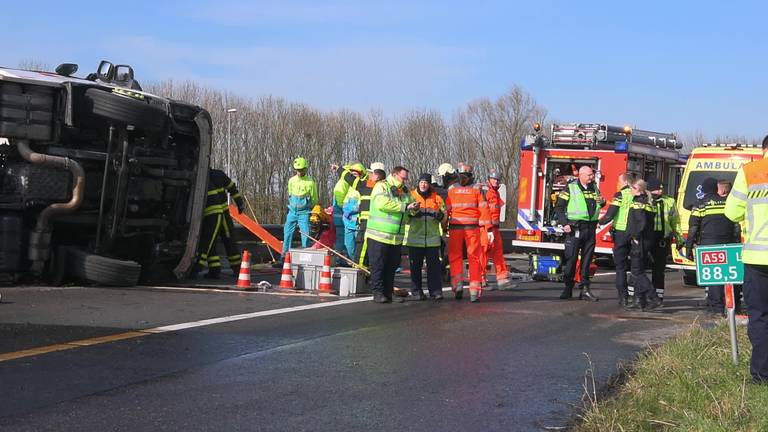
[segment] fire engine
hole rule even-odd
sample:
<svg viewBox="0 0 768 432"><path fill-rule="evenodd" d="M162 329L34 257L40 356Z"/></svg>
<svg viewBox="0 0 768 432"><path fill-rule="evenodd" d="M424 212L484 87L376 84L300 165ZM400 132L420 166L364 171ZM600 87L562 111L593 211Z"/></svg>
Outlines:
<svg viewBox="0 0 768 432"><path fill-rule="evenodd" d="M679 183L681 163L679 149L683 147L674 134L635 129L627 126L614 126L596 123L552 124L549 138L543 135L539 124L534 125L535 133L527 136L521 143L521 153L516 234L513 246L530 252L541 253L549 249L553 255L564 249L564 233L554 220L554 207L559 192L567 187L568 182L575 179L579 168L585 165L595 169L595 180L604 199L609 203L617 189L617 181L620 174L630 172L643 177L654 176L660 179L667 191L675 191ZM613 243L609 225L598 228L595 251L597 255L611 255ZM607 210L607 205L601 209L601 217Z"/></svg>

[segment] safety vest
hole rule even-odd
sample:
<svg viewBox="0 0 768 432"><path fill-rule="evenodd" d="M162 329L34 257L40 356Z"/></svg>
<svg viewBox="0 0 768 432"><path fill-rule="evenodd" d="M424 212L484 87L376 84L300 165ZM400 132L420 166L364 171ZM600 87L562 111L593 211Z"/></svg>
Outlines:
<svg viewBox="0 0 768 432"><path fill-rule="evenodd" d="M412 201L406 187L397 185L391 176L384 181L379 182L375 185L372 193L371 206L365 236L367 238L391 245L399 245L403 243L406 222L406 207Z"/></svg>
<svg viewBox="0 0 768 432"><path fill-rule="evenodd" d="M676 203L673 197L662 196L654 200L653 206L654 208L654 231L663 233L663 238L670 238L674 236L676 240L681 241L680 230L680 222L679 215L676 209ZM663 211L663 217L659 212L659 211Z"/></svg>
<svg viewBox="0 0 768 432"><path fill-rule="evenodd" d="M595 186L595 192L589 191L582 191L577 181L573 182L570 182L568 186L569 192L569 197L566 212L567 219L574 221L595 221L599 220L600 206L596 204L602 199L598 188ZM588 212L586 199L593 199L596 203L595 209L591 217Z"/></svg>
<svg viewBox="0 0 768 432"><path fill-rule="evenodd" d="M423 197L418 191L413 190L410 195L414 201L420 203L420 209L415 215L411 215L407 224L405 234L405 245L415 247L439 247L441 242L441 223L445 210L445 204L441 197L433 190L427 197Z"/></svg>
<svg viewBox="0 0 768 432"><path fill-rule="evenodd" d="M491 226L490 214L488 210L488 205L479 187L472 185L462 186L456 182L448 188L446 206L449 217L449 224L455 228L466 228L478 226Z"/></svg>
<svg viewBox="0 0 768 432"><path fill-rule="evenodd" d="M629 187L625 187L620 190L621 197L619 202L614 198L611 204L620 207L614 219L613 229L617 231L626 231L629 210L632 205L633 199L632 193Z"/></svg>
<svg viewBox="0 0 768 432"><path fill-rule="evenodd" d="M732 189L726 203L725 214L729 219L735 222L745 221L746 235L742 257L744 263L756 265L768 265L768 159L763 159L745 164L738 172Z"/></svg>
<svg viewBox="0 0 768 432"><path fill-rule="evenodd" d="M486 192L486 197L488 204L490 217L491 219L492 225L498 227L500 224L500 216L501 210L505 203L501 197L498 190L491 187L489 187Z"/></svg>
<svg viewBox="0 0 768 432"><path fill-rule="evenodd" d="M361 182L358 186L358 191L360 195L359 216L359 222L366 221L369 216L371 201L371 197L373 189L376 183L370 179L367 179L365 183Z"/></svg>
<svg viewBox="0 0 768 432"><path fill-rule="evenodd" d="M349 166L344 166L338 180L334 186L332 193L334 213L333 216L335 226L343 226L343 204L347 194L351 188L357 185L359 180L367 180L367 173L364 173L363 177L358 177L352 174Z"/></svg>
<svg viewBox="0 0 768 432"><path fill-rule="evenodd" d="M206 206L203 214L206 216L217 214L222 214L228 211L227 193L241 208L243 204L243 199L235 184L223 171L216 169L210 169L209 172L207 197L206 198Z"/></svg>
<svg viewBox="0 0 768 432"><path fill-rule="evenodd" d="M303 176L295 175L288 180L288 208L290 212L299 213L310 213L313 206L318 203L317 192L317 187L313 178L307 175Z"/></svg>

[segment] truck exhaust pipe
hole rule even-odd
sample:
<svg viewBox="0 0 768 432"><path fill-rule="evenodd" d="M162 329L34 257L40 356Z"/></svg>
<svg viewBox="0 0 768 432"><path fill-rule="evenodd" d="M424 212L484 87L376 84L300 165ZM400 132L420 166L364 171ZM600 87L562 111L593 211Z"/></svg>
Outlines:
<svg viewBox="0 0 768 432"><path fill-rule="evenodd" d="M27 140L16 140L18 151L23 159L35 165L68 169L73 177L72 198L66 203L54 203L43 209L38 218L34 230L30 233L28 257L32 262L32 271L36 276L40 276L49 257L52 232L50 226L50 218L57 214L72 212L79 208L83 201L85 186L85 174L81 164L67 157L62 157L36 152L32 150Z"/></svg>

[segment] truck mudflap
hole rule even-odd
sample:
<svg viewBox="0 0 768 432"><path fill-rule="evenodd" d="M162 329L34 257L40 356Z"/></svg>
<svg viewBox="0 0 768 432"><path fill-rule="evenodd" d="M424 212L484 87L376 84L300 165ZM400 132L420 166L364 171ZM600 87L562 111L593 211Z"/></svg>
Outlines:
<svg viewBox="0 0 768 432"><path fill-rule="evenodd" d="M197 171L195 183L195 194L188 212L190 223L184 254L173 272L177 279L182 279L187 276L193 265L197 250L207 194L208 171L209 171L212 140L212 121L210 115L207 111L201 111L196 115L194 120L198 130L198 135L200 140Z"/></svg>

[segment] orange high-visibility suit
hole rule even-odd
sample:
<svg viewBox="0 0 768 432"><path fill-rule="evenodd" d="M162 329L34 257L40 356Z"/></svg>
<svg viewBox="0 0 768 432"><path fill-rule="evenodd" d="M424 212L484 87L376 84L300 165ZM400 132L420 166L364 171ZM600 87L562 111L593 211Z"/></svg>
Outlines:
<svg viewBox="0 0 768 432"><path fill-rule="evenodd" d="M503 245L499 228L500 224L500 212L505 203L501 197L497 189L489 186L485 191L485 195L488 205L494 239L493 243L488 245L487 249L483 251L481 266L484 276L488 264L489 258L493 260L496 272L497 285L502 286L508 282L509 274L503 253Z"/></svg>
<svg viewBox="0 0 768 432"><path fill-rule="evenodd" d="M448 255L449 259L452 289L459 299L461 296L463 277L463 248L466 243L467 255L469 266L470 293L479 297L481 293L482 259L481 241L483 237L487 239L486 232L492 227L487 203L480 189L474 185L462 186L458 183L450 186L447 195L446 206L448 214L449 230Z"/></svg>

